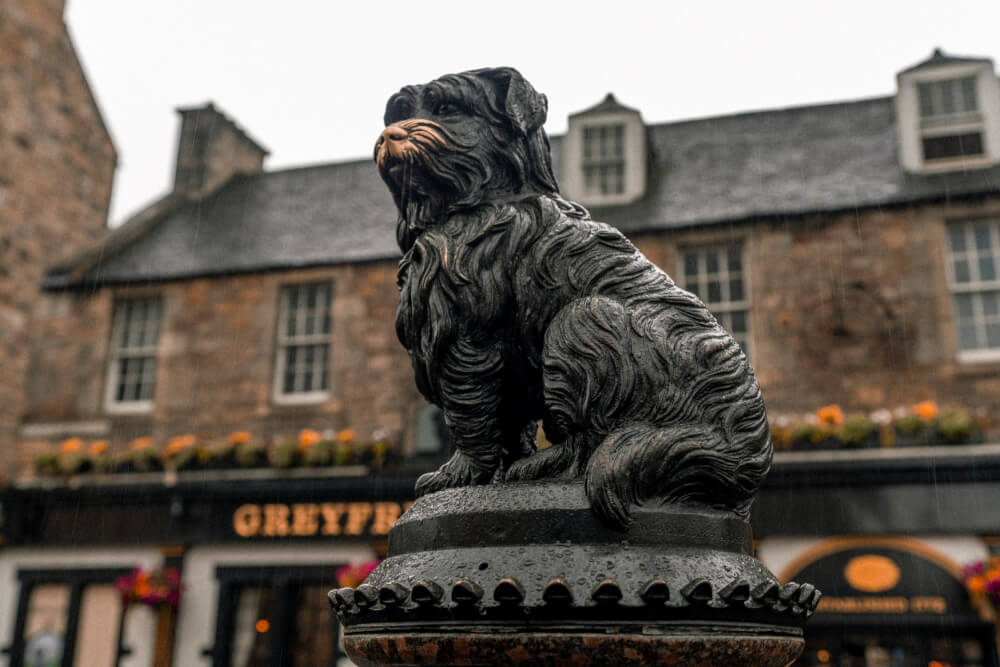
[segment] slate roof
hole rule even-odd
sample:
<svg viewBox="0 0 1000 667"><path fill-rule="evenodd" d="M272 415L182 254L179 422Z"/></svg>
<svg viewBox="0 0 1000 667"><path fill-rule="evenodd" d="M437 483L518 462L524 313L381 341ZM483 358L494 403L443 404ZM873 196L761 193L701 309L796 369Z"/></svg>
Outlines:
<svg viewBox="0 0 1000 667"><path fill-rule="evenodd" d="M629 205L592 209L593 218L612 223L628 233L868 207L959 197L1000 194L1000 168L924 176L905 173L898 164L893 99L885 98L748 113L648 126L653 168L645 197ZM394 238L395 208L370 159L239 176L203 201L162 205L165 211L145 220L140 234L127 223L111 233L103 248L91 251L89 263L66 264L51 270L44 283L48 287L135 282L367 261L399 257ZM555 173L560 174L560 137L552 139Z"/></svg>

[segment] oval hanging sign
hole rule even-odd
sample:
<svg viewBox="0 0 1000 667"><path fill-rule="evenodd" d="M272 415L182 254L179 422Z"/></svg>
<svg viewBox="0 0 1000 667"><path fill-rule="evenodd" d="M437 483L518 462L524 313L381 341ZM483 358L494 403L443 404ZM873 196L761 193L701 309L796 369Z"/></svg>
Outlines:
<svg viewBox="0 0 1000 667"><path fill-rule="evenodd" d="M849 585L857 590L870 593L882 592L893 588L899 582L901 571L898 565L888 557L874 554L857 556L848 561L844 569L844 576Z"/></svg>

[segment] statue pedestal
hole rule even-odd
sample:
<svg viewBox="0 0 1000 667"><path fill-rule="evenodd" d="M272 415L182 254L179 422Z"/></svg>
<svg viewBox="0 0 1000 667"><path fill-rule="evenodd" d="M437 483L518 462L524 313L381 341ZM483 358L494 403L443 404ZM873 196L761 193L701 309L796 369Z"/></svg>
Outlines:
<svg viewBox="0 0 1000 667"><path fill-rule="evenodd" d="M800 654L803 645L802 627L821 596L810 584L781 584L752 554L750 525L729 513L672 506L636 509L634 523L626 533L606 527L592 514L581 483L493 484L448 490L420 498L396 524L389 534L389 556L359 588L331 591L330 600L344 627L344 646L358 665L494 665L498 663L603 665L649 663L716 665L788 665Z"/></svg>

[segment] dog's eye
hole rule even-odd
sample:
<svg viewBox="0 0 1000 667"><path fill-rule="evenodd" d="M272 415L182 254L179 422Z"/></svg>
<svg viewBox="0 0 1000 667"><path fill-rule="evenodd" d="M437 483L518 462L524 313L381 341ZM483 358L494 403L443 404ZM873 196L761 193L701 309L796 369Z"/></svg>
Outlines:
<svg viewBox="0 0 1000 667"><path fill-rule="evenodd" d="M461 109L455 104L447 102L440 102L434 107L434 115L448 115L460 113Z"/></svg>

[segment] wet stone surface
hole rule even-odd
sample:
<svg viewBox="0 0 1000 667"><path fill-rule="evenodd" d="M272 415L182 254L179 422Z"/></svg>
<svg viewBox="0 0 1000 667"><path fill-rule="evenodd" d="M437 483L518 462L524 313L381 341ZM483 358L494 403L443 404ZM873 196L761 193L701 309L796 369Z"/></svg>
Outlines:
<svg viewBox="0 0 1000 667"><path fill-rule="evenodd" d="M808 584L782 583L750 554L751 536L747 524L725 512L670 506L640 508L636 522L627 532L610 529L590 512L585 495L577 484L540 484L539 494L525 493L521 485L509 484L448 490L420 499L390 532L389 556L360 587L331 590L330 601L345 629L345 647L356 662L367 664L624 664L655 661L666 664L785 665L802 649L802 627L815 608L821 593Z"/></svg>

